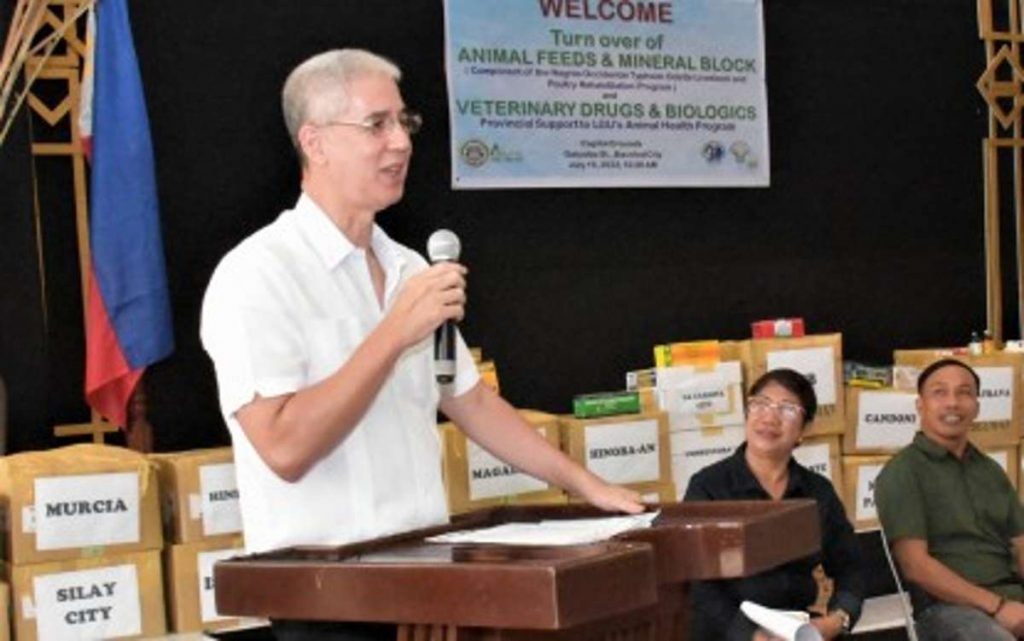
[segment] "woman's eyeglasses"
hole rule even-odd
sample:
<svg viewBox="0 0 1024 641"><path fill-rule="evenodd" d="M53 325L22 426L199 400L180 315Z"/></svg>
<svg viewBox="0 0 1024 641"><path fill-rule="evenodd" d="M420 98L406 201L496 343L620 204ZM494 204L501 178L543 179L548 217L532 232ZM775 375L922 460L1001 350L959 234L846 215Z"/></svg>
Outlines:
<svg viewBox="0 0 1024 641"><path fill-rule="evenodd" d="M783 419L789 421L794 421L803 417L804 413L804 408L797 404L785 401L781 401L775 402L765 397L759 396L752 396L747 401L747 408L749 413L757 415L765 415L771 412L775 412Z"/></svg>

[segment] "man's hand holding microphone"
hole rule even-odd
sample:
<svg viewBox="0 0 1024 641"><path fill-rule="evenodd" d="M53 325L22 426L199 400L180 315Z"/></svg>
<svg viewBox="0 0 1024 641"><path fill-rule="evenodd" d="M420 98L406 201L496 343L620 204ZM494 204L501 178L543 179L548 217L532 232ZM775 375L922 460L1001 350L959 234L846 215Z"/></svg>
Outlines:
<svg viewBox="0 0 1024 641"><path fill-rule="evenodd" d="M466 297L465 293L467 268L456 262L459 254L459 241L455 234L447 230L438 230L432 236L427 248L438 244L434 239L440 235L443 242L439 245L449 258L436 258L431 254L433 264L425 270L411 277L404 285L386 321L396 325L403 345L407 347L419 342L435 331L435 359L444 354L438 354L438 338L446 338L450 363L445 373L452 377L443 382L450 382L454 376L454 346L455 324L464 317ZM443 373L439 370L438 377Z"/></svg>

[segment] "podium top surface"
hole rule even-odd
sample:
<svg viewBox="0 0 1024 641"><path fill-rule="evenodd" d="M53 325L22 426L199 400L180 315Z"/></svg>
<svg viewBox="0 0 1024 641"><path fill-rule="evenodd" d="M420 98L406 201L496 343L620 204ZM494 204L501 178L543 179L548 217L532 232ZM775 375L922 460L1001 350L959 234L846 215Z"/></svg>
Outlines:
<svg viewBox="0 0 1024 641"><path fill-rule="evenodd" d="M604 542L570 546L525 546L431 543L423 539L446 531L484 527L504 523L606 515L590 506L523 506L494 508L459 517L451 524L344 546L301 546L221 561L215 567L217 606L221 614L278 618L453 624L478 627L560 629L656 604L659 586L697 579L747 576L815 552L821 543L814 501L701 502L660 505L661 514L650 528L630 531Z"/></svg>

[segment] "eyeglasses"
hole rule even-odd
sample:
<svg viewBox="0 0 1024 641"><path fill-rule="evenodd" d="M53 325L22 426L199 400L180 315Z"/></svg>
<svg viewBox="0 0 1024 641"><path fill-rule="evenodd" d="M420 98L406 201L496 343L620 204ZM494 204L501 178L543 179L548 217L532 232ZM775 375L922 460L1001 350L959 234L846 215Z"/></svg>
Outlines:
<svg viewBox="0 0 1024 641"><path fill-rule="evenodd" d="M776 412L783 419L789 421L794 421L803 417L804 413L804 408L797 404L785 401L774 402L765 397L759 396L752 396L747 401L747 406L748 410L751 414L764 415L770 412Z"/></svg>
<svg viewBox="0 0 1024 641"><path fill-rule="evenodd" d="M419 132L422 127L423 121L422 116L417 112L407 109L400 112L395 116L383 113L372 115L363 121L346 121L330 120L318 126L324 127L333 126L352 126L361 128L376 138L382 138L389 134L397 126L401 127L404 132L411 136Z"/></svg>

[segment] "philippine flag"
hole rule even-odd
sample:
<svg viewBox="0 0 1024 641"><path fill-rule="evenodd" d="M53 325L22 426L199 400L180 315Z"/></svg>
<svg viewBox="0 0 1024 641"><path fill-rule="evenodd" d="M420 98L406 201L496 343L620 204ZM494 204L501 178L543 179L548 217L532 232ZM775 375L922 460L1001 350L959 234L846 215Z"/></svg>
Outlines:
<svg viewBox="0 0 1024 641"><path fill-rule="evenodd" d="M168 356L173 350L173 333L159 216L153 153L141 79L133 43L126 0L99 0L96 5L95 36L93 43L91 131L82 132L85 139L91 136L90 229L91 261L87 295L85 392L88 403L100 414L116 425L126 426L128 400L147 366Z"/></svg>

